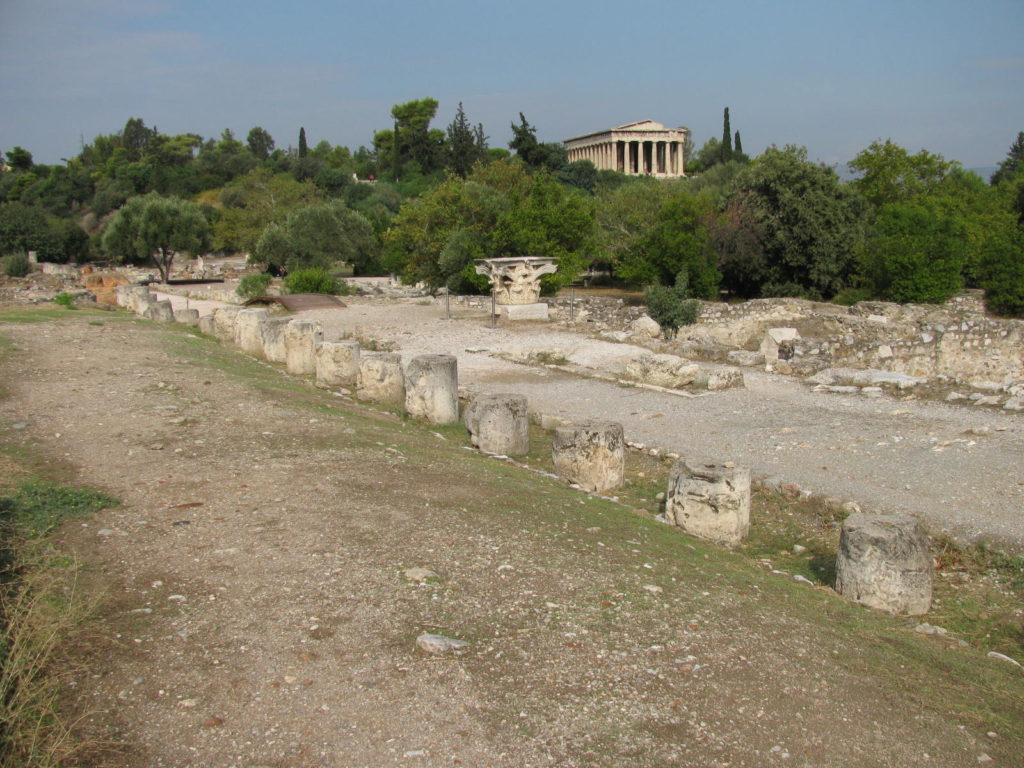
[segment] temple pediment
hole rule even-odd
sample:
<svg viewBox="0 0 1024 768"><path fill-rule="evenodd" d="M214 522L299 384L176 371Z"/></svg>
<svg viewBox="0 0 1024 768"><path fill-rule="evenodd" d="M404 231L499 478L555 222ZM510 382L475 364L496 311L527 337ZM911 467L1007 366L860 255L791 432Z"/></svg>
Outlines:
<svg viewBox="0 0 1024 768"><path fill-rule="evenodd" d="M621 131L624 130L653 130L662 131L667 130L663 124L650 120L643 120L619 126L611 130Z"/></svg>

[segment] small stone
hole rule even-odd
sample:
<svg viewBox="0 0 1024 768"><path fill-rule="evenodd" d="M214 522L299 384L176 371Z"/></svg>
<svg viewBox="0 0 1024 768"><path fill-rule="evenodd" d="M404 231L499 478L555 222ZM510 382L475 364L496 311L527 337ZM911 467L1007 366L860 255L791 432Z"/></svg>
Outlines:
<svg viewBox="0 0 1024 768"><path fill-rule="evenodd" d="M443 654L452 651L458 651L468 646L468 642L440 635L425 633L417 637L416 643L419 648L431 654Z"/></svg>
<svg viewBox="0 0 1024 768"><path fill-rule="evenodd" d="M977 762L980 764L985 764L992 763L993 759L989 755L985 753L981 753L977 758Z"/></svg>
<svg viewBox="0 0 1024 768"><path fill-rule="evenodd" d="M169 601L182 602L186 601L186 597L182 595L178 594L173 594L167 597L168 602Z"/></svg>
<svg viewBox="0 0 1024 768"><path fill-rule="evenodd" d="M208 728L218 727L224 724L223 718L212 716L201 724L201 727Z"/></svg>
<svg viewBox="0 0 1024 768"><path fill-rule="evenodd" d="M663 587L656 585L645 585L641 588L653 594L659 594L663 592Z"/></svg>
<svg viewBox="0 0 1024 768"><path fill-rule="evenodd" d="M438 575L434 572L428 569L420 567L414 567L405 570L403 575L410 581L422 583L432 579L438 578Z"/></svg>
<svg viewBox="0 0 1024 768"><path fill-rule="evenodd" d="M15 430L23 430L28 427L28 423L24 422L19 422L11 425L11 428Z"/></svg>
<svg viewBox="0 0 1024 768"><path fill-rule="evenodd" d="M198 699L184 699L178 702L178 706L185 708L195 708L198 704Z"/></svg>
<svg viewBox="0 0 1024 768"><path fill-rule="evenodd" d="M800 574L793 575L793 580L800 583L808 584L813 586L813 582Z"/></svg>
<svg viewBox="0 0 1024 768"><path fill-rule="evenodd" d="M802 554L808 550L805 546L799 544L795 544L792 548L792 552L797 555Z"/></svg>
<svg viewBox="0 0 1024 768"><path fill-rule="evenodd" d="M1021 663L1010 657L1000 653L993 651L987 653L988 658L994 659L1006 662L1018 667L1022 667Z"/></svg>

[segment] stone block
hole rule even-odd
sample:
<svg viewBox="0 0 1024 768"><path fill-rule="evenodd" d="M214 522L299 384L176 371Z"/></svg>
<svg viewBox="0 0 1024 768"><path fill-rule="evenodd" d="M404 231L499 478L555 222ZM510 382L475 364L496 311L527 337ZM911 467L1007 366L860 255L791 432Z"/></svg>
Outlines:
<svg viewBox="0 0 1024 768"><path fill-rule="evenodd" d="M627 378L643 383L666 388L680 388L691 384L697 377L700 371L699 366L683 358L674 355L662 354L649 354L645 353L627 363L625 374Z"/></svg>
<svg viewBox="0 0 1024 768"><path fill-rule="evenodd" d="M625 445L623 427L619 423L604 421L588 421L579 423L556 427L553 434L552 453L556 473L568 482L577 484L587 490L602 493L621 486L624 480Z"/></svg>
<svg viewBox="0 0 1024 768"><path fill-rule="evenodd" d="M355 388L358 382L360 350L358 342L354 341L342 340L344 341L326 341L320 344L316 351L316 380L329 386L335 386L349 388Z"/></svg>
<svg viewBox="0 0 1024 768"><path fill-rule="evenodd" d="M149 303L143 313L143 317L158 322L169 323L174 321L174 311L171 301L167 300L159 300Z"/></svg>
<svg viewBox="0 0 1024 768"><path fill-rule="evenodd" d="M782 328L771 328L766 331L759 350L764 357L766 370L771 370L782 360L789 360L792 356L793 342L800 338L799 332L794 328L780 327Z"/></svg>
<svg viewBox="0 0 1024 768"><path fill-rule="evenodd" d="M314 375L316 371L316 348L321 343L323 334L320 323L311 320L299 319L292 319L284 328L283 332L286 356L285 366L288 373L300 375Z"/></svg>
<svg viewBox="0 0 1024 768"><path fill-rule="evenodd" d="M264 308L255 309L242 309L236 314L234 342L244 353L262 358L264 351L263 339L261 329L261 322L268 317L268 310Z"/></svg>
<svg viewBox="0 0 1024 768"><path fill-rule="evenodd" d="M180 309L174 311L174 317L175 321L181 324L192 327L198 326L200 318L199 311L195 309Z"/></svg>
<svg viewBox="0 0 1024 768"><path fill-rule="evenodd" d="M531 304L507 305L499 305L497 309L500 315L510 321L540 320L547 321L549 318L549 308L547 303L533 303Z"/></svg>
<svg viewBox="0 0 1024 768"><path fill-rule="evenodd" d="M263 356L267 361L277 363L285 363L287 359L287 354L284 337L284 329L292 319L288 317L264 317L259 324L260 335L263 347Z"/></svg>
<svg viewBox="0 0 1024 768"><path fill-rule="evenodd" d="M920 615L929 611L932 592L932 559L926 534L916 518L904 515L882 516L854 512L844 521L841 532L836 567L836 592L856 602L895 614Z"/></svg>
<svg viewBox="0 0 1024 768"><path fill-rule="evenodd" d="M134 295L132 305L132 310L137 316L144 317L148 311L150 306L156 303L158 299L156 295L147 290L144 292L139 292Z"/></svg>
<svg viewBox="0 0 1024 768"><path fill-rule="evenodd" d="M198 327L201 332L208 335L213 336L215 329L215 323L213 313L204 315L199 318Z"/></svg>
<svg viewBox="0 0 1024 768"><path fill-rule="evenodd" d="M658 338L661 334L661 327L657 322L647 315L643 315L633 320L630 326L630 331L632 335L643 338Z"/></svg>
<svg viewBox="0 0 1024 768"><path fill-rule="evenodd" d="M670 473L666 495L666 518L695 536L728 546L740 543L749 533L751 492L750 483L750 471L746 468L696 462L680 459L673 466Z"/></svg>
<svg viewBox="0 0 1024 768"><path fill-rule="evenodd" d="M529 416L526 396L514 394L481 394L474 398L465 411L464 421L469 432L471 443L481 450L490 453L511 456L524 455L529 452Z"/></svg>
<svg viewBox="0 0 1024 768"><path fill-rule="evenodd" d="M359 360L359 370L357 386L357 397L363 400L380 404L405 406L405 379L400 355L393 353L377 353L375 354L361 354Z"/></svg>
<svg viewBox="0 0 1024 768"><path fill-rule="evenodd" d="M694 386L705 388L710 391L717 391L732 388L744 388L744 378L742 372L738 370L720 369L722 370L702 370L693 382Z"/></svg>
<svg viewBox="0 0 1024 768"><path fill-rule="evenodd" d="M406 367L405 378L405 406L408 414L435 424L449 424L459 422L457 359L449 355L423 355L413 358Z"/></svg>
<svg viewBox="0 0 1024 768"><path fill-rule="evenodd" d="M232 306L216 308L213 313L214 321L214 335L222 340L229 341L233 343L235 339L235 324L240 308Z"/></svg>

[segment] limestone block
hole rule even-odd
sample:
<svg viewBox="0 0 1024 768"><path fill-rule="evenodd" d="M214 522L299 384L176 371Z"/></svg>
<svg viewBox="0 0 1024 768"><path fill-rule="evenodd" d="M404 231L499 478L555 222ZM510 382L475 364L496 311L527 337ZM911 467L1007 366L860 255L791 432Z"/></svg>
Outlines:
<svg viewBox="0 0 1024 768"><path fill-rule="evenodd" d="M240 308L232 306L216 308L213 313L214 321L214 335L223 340L234 342L235 336L235 324Z"/></svg>
<svg viewBox="0 0 1024 768"><path fill-rule="evenodd" d="M236 315L234 343L244 352L251 355L261 357L263 356L263 341L261 329L261 322L268 317L268 310L264 308L241 309Z"/></svg>
<svg viewBox="0 0 1024 768"><path fill-rule="evenodd" d="M786 350L792 350L792 342L800 338L799 332L794 328L780 327L782 328L771 328L766 331L759 350L765 358L765 365L767 370L771 370L780 360L785 360L792 356Z"/></svg>
<svg viewBox="0 0 1024 768"><path fill-rule="evenodd" d="M400 355L393 353L378 353L369 355L361 354L359 360L359 370L357 386L357 397L367 401L387 405L405 405L405 379Z"/></svg>
<svg viewBox="0 0 1024 768"><path fill-rule="evenodd" d="M692 384L698 387L703 387L710 391L717 391L732 388L740 388L744 387L744 378L742 372L738 370L723 369L719 370L702 370Z"/></svg>
<svg viewBox="0 0 1024 768"><path fill-rule="evenodd" d="M471 443L482 451L509 456L524 455L529 452L529 418L526 396L514 394L482 394L473 399L464 415L464 421L469 432Z"/></svg>
<svg viewBox="0 0 1024 768"><path fill-rule="evenodd" d="M699 373L699 366L683 358L674 355L662 354L649 354L645 353L627 363L625 374L629 378L644 383L667 388L677 388L684 387L692 383L697 377Z"/></svg>
<svg viewBox="0 0 1024 768"><path fill-rule="evenodd" d="M635 336L649 338L658 338L661 334L661 326L654 320L646 315L642 315L634 320L630 325L630 332Z"/></svg>
<svg viewBox="0 0 1024 768"><path fill-rule="evenodd" d="M694 462L680 459L673 466L670 473L666 498L666 517L677 525L695 536L730 546L740 543L748 534L750 522L750 471L746 468Z"/></svg>
<svg viewBox="0 0 1024 768"><path fill-rule="evenodd" d="M856 602L895 614L921 615L929 610L932 592L932 559L926 534L917 519L910 516L882 516L854 513L845 520L842 527L836 566L836 591Z"/></svg>
<svg viewBox="0 0 1024 768"><path fill-rule="evenodd" d="M316 349L316 380L330 386L337 386L349 388L354 388L358 382L360 349L357 341L339 341L323 342Z"/></svg>
<svg viewBox="0 0 1024 768"><path fill-rule="evenodd" d="M501 305L498 307L499 314L510 321L541 320L545 321L549 319L549 306L545 303L534 303L530 304Z"/></svg>
<svg viewBox="0 0 1024 768"><path fill-rule="evenodd" d="M141 317L145 316L150 306L158 301L157 295L150 293L148 289L144 292L139 292L135 294L132 309L136 315Z"/></svg>
<svg viewBox="0 0 1024 768"><path fill-rule="evenodd" d="M405 406L408 414L435 424L449 424L459 422L457 359L449 355L423 355L413 358L406 367L405 378Z"/></svg>
<svg viewBox="0 0 1024 768"><path fill-rule="evenodd" d="M169 323L174 321L174 313L171 301L166 300L154 301L149 304L144 311L143 317L159 322Z"/></svg>
<svg viewBox="0 0 1024 768"><path fill-rule="evenodd" d="M316 371L316 346L321 343L323 334L320 323L315 321L300 319L292 319L284 328L284 340L286 356L285 366L288 373L300 375L314 375Z"/></svg>
<svg viewBox="0 0 1024 768"><path fill-rule="evenodd" d="M622 424L605 421L588 421L580 423L557 427L554 432L552 447L553 459L556 473L568 482L577 484L587 490L602 493L621 486L624 480L625 441Z"/></svg>
<svg viewBox="0 0 1024 768"><path fill-rule="evenodd" d="M292 319L288 317L264 317L259 324L260 335L263 347L263 356L268 362L285 363L287 358L287 353L284 338L284 329Z"/></svg>
<svg viewBox="0 0 1024 768"><path fill-rule="evenodd" d="M125 285L117 286L116 293L116 300L118 305L135 312L135 303L137 298L140 294L149 292L148 286L130 285Z"/></svg>
<svg viewBox="0 0 1024 768"><path fill-rule="evenodd" d="M764 355L760 352L755 352L744 350L733 350L728 353L727 360L731 364L743 366L759 366L764 365L765 361Z"/></svg>
<svg viewBox="0 0 1024 768"><path fill-rule="evenodd" d="M198 310L194 309L180 309L174 311L174 318L176 322L188 326L194 327L199 325L200 316Z"/></svg>
<svg viewBox="0 0 1024 768"><path fill-rule="evenodd" d="M200 332L212 336L214 335L215 327L214 315L211 313L200 317L198 325Z"/></svg>

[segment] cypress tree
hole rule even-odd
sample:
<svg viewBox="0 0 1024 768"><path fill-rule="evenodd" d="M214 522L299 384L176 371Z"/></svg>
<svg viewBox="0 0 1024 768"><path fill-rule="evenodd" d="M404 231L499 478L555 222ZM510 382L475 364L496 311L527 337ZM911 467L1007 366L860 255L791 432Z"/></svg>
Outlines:
<svg viewBox="0 0 1024 768"><path fill-rule="evenodd" d="M737 130L735 133L735 138L734 143L733 150L735 154L739 155L743 154L740 132Z"/></svg>
<svg viewBox="0 0 1024 768"><path fill-rule="evenodd" d="M300 127L298 150L298 154L300 158L305 158L308 153L308 146L304 127Z"/></svg>
<svg viewBox="0 0 1024 768"><path fill-rule="evenodd" d="M392 157L392 173L394 180L398 181L401 167L400 145L399 134L399 127L397 118L394 123Z"/></svg>
<svg viewBox="0 0 1024 768"><path fill-rule="evenodd" d="M720 152L721 152L721 162L727 162L732 159L733 150L732 149L732 134L730 124L729 107L724 108L723 129L723 134Z"/></svg>

